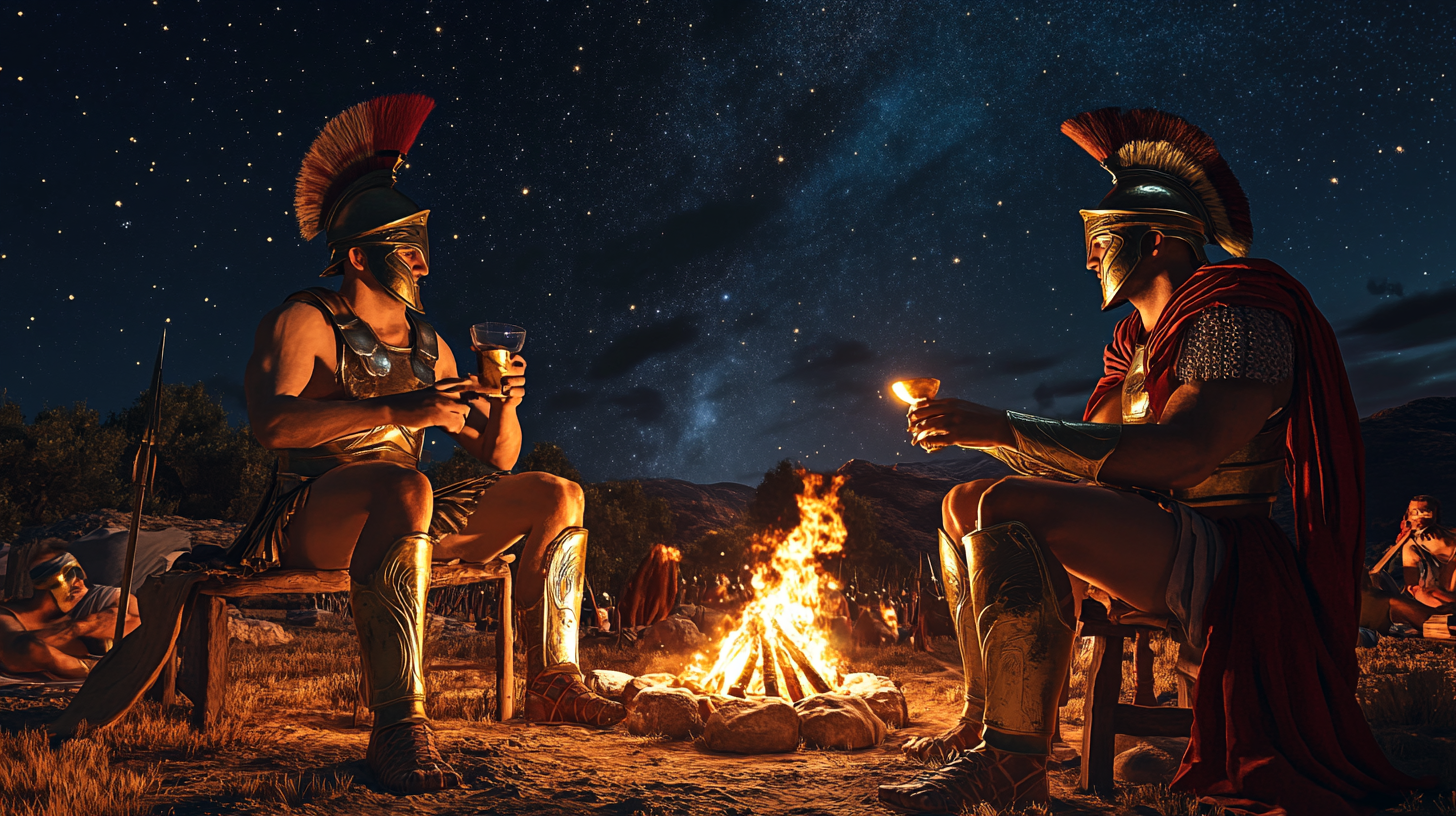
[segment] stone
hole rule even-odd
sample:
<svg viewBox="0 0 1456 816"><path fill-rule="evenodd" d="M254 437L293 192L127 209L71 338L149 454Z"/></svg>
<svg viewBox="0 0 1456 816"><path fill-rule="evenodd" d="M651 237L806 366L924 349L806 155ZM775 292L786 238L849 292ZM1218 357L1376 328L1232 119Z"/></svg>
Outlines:
<svg viewBox="0 0 1456 816"><path fill-rule="evenodd" d="M672 653L682 653L694 651L706 643L706 639L691 619L673 616L654 624L639 633L637 644L638 650L651 651L664 651Z"/></svg>
<svg viewBox="0 0 1456 816"><path fill-rule="evenodd" d="M629 705L636 696L642 691L649 688L664 687L670 687L676 685L677 679L675 675L664 673L655 673L632 678L624 687L618 699L623 705Z"/></svg>
<svg viewBox="0 0 1456 816"><path fill-rule="evenodd" d="M702 737L704 747L713 751L742 754L785 753L796 750L800 740L800 720L793 706L783 700L770 698L759 700L732 700L717 706L707 722Z"/></svg>
<svg viewBox="0 0 1456 816"><path fill-rule="evenodd" d="M797 702L794 706L799 715L801 735L806 745L826 749L857 750L878 745L884 740L887 730L885 723L873 712L865 698L845 693L814 694Z"/></svg>
<svg viewBox="0 0 1456 816"><path fill-rule="evenodd" d="M1178 758L1161 749L1149 744L1142 743L1116 755L1113 760L1114 777L1119 781L1137 785L1159 785L1168 783L1176 772L1181 762Z"/></svg>
<svg viewBox="0 0 1456 816"><path fill-rule="evenodd" d="M671 615L691 619L696 619L699 612L699 607L692 604L679 604L673 611Z"/></svg>
<svg viewBox="0 0 1456 816"><path fill-rule="evenodd" d="M903 692L894 681L889 678L869 673L853 673L846 676L840 686L839 691L865 699L870 708L888 728L903 728L909 723L908 706Z"/></svg>
<svg viewBox="0 0 1456 816"><path fill-rule="evenodd" d="M644 690L635 696L628 711L626 726L629 733L641 736L661 734L673 739L685 739L703 733L704 722L701 716L698 698L691 692L685 689L653 687Z"/></svg>
<svg viewBox="0 0 1456 816"><path fill-rule="evenodd" d="M293 638L280 624L272 621L243 617L239 614L235 616L230 613L228 619L229 635L231 639L262 646L274 646L291 642Z"/></svg>
<svg viewBox="0 0 1456 816"><path fill-rule="evenodd" d="M632 675L622 672L607 670L593 670L584 673L584 683L591 690L609 699L620 700L626 686L634 679Z"/></svg>

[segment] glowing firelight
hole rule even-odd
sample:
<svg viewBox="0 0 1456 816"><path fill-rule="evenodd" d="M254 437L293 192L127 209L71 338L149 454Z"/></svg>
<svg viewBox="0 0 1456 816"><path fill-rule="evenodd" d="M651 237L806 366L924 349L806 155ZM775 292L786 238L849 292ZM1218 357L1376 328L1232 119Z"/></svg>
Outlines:
<svg viewBox="0 0 1456 816"><path fill-rule="evenodd" d="M695 654L693 663L681 676L709 692L739 696L754 694L784 697L791 700L836 688L843 677L838 656L830 645L823 622L825 595L835 583L818 569L819 556L841 552L847 534L841 518L838 492L844 478L804 473L805 492L797 497L800 523L788 532L772 531L754 542L755 552L771 551L770 557L756 568L751 582L755 597L744 609L736 628L722 640L716 655Z"/></svg>
<svg viewBox="0 0 1456 816"><path fill-rule="evenodd" d="M936 398L941 381L933 378L914 378L893 383L891 389L897 398L908 404L914 405L921 401Z"/></svg>
<svg viewBox="0 0 1456 816"><path fill-rule="evenodd" d="M887 603L882 603L880 609L882 619L892 632L898 631L898 617L894 606Z"/></svg>

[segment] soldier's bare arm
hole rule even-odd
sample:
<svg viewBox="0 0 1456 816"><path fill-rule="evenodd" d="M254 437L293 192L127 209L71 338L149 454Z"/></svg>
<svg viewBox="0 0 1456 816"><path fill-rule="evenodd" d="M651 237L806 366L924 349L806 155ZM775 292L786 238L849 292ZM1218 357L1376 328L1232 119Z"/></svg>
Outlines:
<svg viewBox="0 0 1456 816"><path fill-rule="evenodd" d="M521 447L521 433L516 409L525 396L525 360L518 354L513 356L513 375L502 378L502 385L507 395L504 399L487 398L467 390L471 387L480 387L478 376L460 377L455 356L447 343L442 338L439 342L440 356L436 366L437 375L443 381L458 378L471 383L464 395L471 410L462 429L451 434L452 438L473 457L500 470L510 470L516 465Z"/></svg>

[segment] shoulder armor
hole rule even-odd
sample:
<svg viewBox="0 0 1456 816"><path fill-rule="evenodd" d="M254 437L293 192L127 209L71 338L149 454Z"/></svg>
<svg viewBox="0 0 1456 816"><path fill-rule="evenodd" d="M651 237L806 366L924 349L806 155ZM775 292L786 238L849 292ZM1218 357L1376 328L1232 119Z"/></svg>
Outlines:
<svg viewBox="0 0 1456 816"><path fill-rule="evenodd" d="M369 374L375 377L384 377L390 372L391 364L386 351L370 327L355 314L345 298L336 291L321 287L312 287L288 296L287 301L298 301L310 303L324 311L347 346L360 358ZM434 343L432 331L432 348Z"/></svg>
<svg viewBox="0 0 1456 816"><path fill-rule="evenodd" d="M410 360L416 378L426 385L432 385L436 382L435 364L438 359L438 337L431 324L418 314L408 309L407 314L414 328L414 349Z"/></svg>
<svg viewBox="0 0 1456 816"><path fill-rule="evenodd" d="M1284 316L1270 309L1238 306L1214 306L1206 309L1194 319L1185 334L1176 372L1182 382L1245 378L1267 383L1277 383L1292 375L1294 360L1294 346L1291 326Z"/></svg>

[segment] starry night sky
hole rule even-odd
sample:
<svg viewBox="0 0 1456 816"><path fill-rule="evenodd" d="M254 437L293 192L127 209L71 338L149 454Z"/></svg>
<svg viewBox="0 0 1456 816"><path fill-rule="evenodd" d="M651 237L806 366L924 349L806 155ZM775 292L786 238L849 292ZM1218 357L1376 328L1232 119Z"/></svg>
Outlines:
<svg viewBox="0 0 1456 816"><path fill-rule="evenodd" d="M1101 314L1096 276L1084 269L1079 208L1096 205L1110 177L1056 128L1063 119L1098 106L1157 107L1189 118L1215 137L1252 200L1255 255L1281 263L1303 281L1339 332L1362 415L1424 395L1456 395L1456 213L1452 195L1454 3L1124 3L962 3L609 0L339 4L338 10L211 0L122 0L74 5L48 1L0 4L0 131L7 146L0 252L0 386L28 412L83 399L104 413L125 407L146 387L158 333L169 317L168 382L207 382L242 423L241 377L259 317L293 291L317 284L328 250L301 240L291 210L294 174L326 119L376 94L417 91L437 99L398 188L431 209L432 271L422 291L428 317L462 358L470 322L499 319L528 327L529 395L521 410L527 442L557 440L588 478L661 477L749 483L784 456L829 469L854 456L884 462L925 460L903 434L903 408L884 391L899 376L939 376L943 395L1058 416L1079 414L1119 310ZM433 434L435 457L448 455L449 438Z"/></svg>

